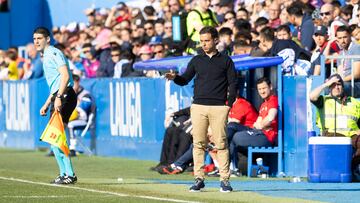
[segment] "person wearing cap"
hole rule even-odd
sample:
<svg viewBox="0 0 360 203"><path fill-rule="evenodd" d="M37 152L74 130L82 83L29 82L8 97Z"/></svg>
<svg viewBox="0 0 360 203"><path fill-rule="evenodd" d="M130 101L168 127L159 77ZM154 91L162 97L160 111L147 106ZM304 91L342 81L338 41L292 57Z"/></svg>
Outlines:
<svg viewBox="0 0 360 203"><path fill-rule="evenodd" d="M313 38L316 45L316 48L313 50L310 62L311 62L311 69L312 75L320 75L320 69L321 56L326 48L328 44L330 45L330 43L328 43L327 42L328 35L327 34L327 28L324 26L316 26L314 29L314 31Z"/></svg>
<svg viewBox="0 0 360 203"><path fill-rule="evenodd" d="M83 129L87 124L89 117L90 113L94 113L95 111L95 105L92 97L89 91L85 90L80 84L81 72L74 69L73 73L73 77L74 83L73 88L77 96L77 105L70 117L69 122L67 126L69 130L70 143L69 147L70 151L70 156L76 156L76 149L77 145L76 132L77 129Z"/></svg>
<svg viewBox="0 0 360 203"><path fill-rule="evenodd" d="M360 97L360 59L342 59L337 61L338 64L337 71L341 76L344 82L344 90L347 95L354 96L356 98ZM336 31L336 36L338 45L340 46L342 50L339 54L344 56L351 55L360 55L360 45L355 42L352 42L349 28L346 26L340 26ZM352 71L354 78L354 95L352 95L352 87L351 83L352 77Z"/></svg>
<svg viewBox="0 0 360 203"><path fill-rule="evenodd" d="M148 45L146 44L142 46L139 51L139 55L142 62L143 61L150 60L153 56L153 52L151 47ZM160 73L158 71L154 70L147 70L149 71L144 71L146 77L155 78L156 78L160 77Z"/></svg>
<svg viewBox="0 0 360 203"><path fill-rule="evenodd" d="M357 181L360 181L360 129L358 125L358 122L360 118L360 101L348 95L344 91L344 82L342 78L339 74L334 74L323 84L314 89L310 94L310 101L317 107L317 115L316 124L320 129L322 135L327 136L344 136L352 138L352 146L356 149L352 162L352 170ZM323 90L327 89L329 87L329 95L320 95Z"/></svg>

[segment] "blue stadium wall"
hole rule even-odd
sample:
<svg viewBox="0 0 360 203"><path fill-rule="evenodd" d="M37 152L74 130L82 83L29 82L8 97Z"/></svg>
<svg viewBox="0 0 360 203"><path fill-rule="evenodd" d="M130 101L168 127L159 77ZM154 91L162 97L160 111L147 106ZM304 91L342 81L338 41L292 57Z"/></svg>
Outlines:
<svg viewBox="0 0 360 203"><path fill-rule="evenodd" d="M191 85L182 88L162 79L134 78L136 79L121 79L117 80L107 79L102 79L84 80L83 84L94 96L97 107L96 113L95 144L94 152L98 155L107 156L120 156L130 158L152 160L158 160L160 153L165 129L164 124L165 114L172 112L190 105L192 93ZM45 79L25 81L12 82L10 81L4 81L0 82L0 147L6 147L24 149L35 149L41 147L48 147L48 144L39 141L39 138L47 123L49 117L41 117L38 112L48 96L48 89ZM91 137L89 132L85 138L85 143L89 145Z"/></svg>

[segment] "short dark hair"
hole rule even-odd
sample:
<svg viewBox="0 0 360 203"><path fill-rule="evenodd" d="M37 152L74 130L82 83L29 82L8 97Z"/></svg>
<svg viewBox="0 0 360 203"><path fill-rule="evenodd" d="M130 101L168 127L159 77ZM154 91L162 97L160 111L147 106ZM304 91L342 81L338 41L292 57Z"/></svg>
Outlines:
<svg viewBox="0 0 360 203"><path fill-rule="evenodd" d="M296 2L292 3L286 10L287 11L289 15L293 15L297 17L302 17L303 15L303 11L302 7L298 6L300 5L295 4Z"/></svg>
<svg viewBox="0 0 360 203"><path fill-rule="evenodd" d="M84 43L82 46L82 48L87 48L88 47L92 48L92 47L91 43Z"/></svg>
<svg viewBox="0 0 360 203"><path fill-rule="evenodd" d="M346 5L342 7L341 8L341 13L345 14L346 15L352 15L353 11L353 6L351 5Z"/></svg>
<svg viewBox="0 0 360 203"><path fill-rule="evenodd" d="M219 30L219 34L220 36L225 35L229 35L230 37L233 33L231 29L227 27L224 27Z"/></svg>
<svg viewBox="0 0 360 203"><path fill-rule="evenodd" d="M341 6L341 5L340 1L336 0L333 0L333 2L332 0L330 4L334 7L340 8Z"/></svg>
<svg viewBox="0 0 360 203"><path fill-rule="evenodd" d="M260 31L259 35L260 33L260 36L264 38L266 42L267 41L274 41L275 39L274 29L269 27L265 27Z"/></svg>
<svg viewBox="0 0 360 203"><path fill-rule="evenodd" d="M143 10L143 12L147 15L154 15L156 11L155 10L153 6L145 6Z"/></svg>
<svg viewBox="0 0 360 203"><path fill-rule="evenodd" d="M33 34L42 34L46 39L46 37L50 37L50 31L45 27L38 27L34 30Z"/></svg>
<svg viewBox="0 0 360 203"><path fill-rule="evenodd" d="M336 31L336 35L338 32L348 32L346 33L351 34L349 28L345 25L341 25L343 26L339 26Z"/></svg>
<svg viewBox="0 0 360 203"><path fill-rule="evenodd" d="M235 40L233 46L235 48L248 47L252 46L245 40Z"/></svg>
<svg viewBox="0 0 360 203"><path fill-rule="evenodd" d="M13 51L9 50L6 52L6 56L12 60L13 61L17 60L18 55L17 57L17 55L18 54Z"/></svg>
<svg viewBox="0 0 360 203"><path fill-rule="evenodd" d="M112 52L116 51L121 52L121 50L120 46L113 46L115 47L111 47L110 51L111 49L111 53Z"/></svg>
<svg viewBox="0 0 360 203"><path fill-rule="evenodd" d="M249 11L248 13L247 9L243 8L239 8L237 11L237 12L242 11L246 13L248 15L249 15Z"/></svg>
<svg viewBox="0 0 360 203"><path fill-rule="evenodd" d="M284 24L282 25L281 25L276 28L276 32L283 31L288 32L286 33L291 33L290 28L288 25Z"/></svg>
<svg viewBox="0 0 360 203"><path fill-rule="evenodd" d="M259 17L259 19L258 17L254 23L255 28L256 27L264 25L266 25L270 22L269 21L267 18L263 17Z"/></svg>
<svg viewBox="0 0 360 203"><path fill-rule="evenodd" d="M211 26L207 26L203 27L200 31L200 35L203 34L210 34L213 39L219 38L219 34L217 30L215 30L217 29Z"/></svg>
<svg viewBox="0 0 360 203"><path fill-rule="evenodd" d="M155 22L155 24L160 23L160 24L164 24L165 23L165 19L163 18L158 18Z"/></svg>
<svg viewBox="0 0 360 203"><path fill-rule="evenodd" d="M356 28L357 30L358 26L359 25L354 24L353 24L349 26L349 30L351 34Z"/></svg>
<svg viewBox="0 0 360 203"><path fill-rule="evenodd" d="M235 25L234 25L238 31L242 30L246 30L251 31L251 23L250 25L249 21L242 19L237 20L235 21Z"/></svg>
<svg viewBox="0 0 360 203"><path fill-rule="evenodd" d="M269 78L265 77L262 77L258 79L257 78L256 85L258 85L264 82L269 86L271 85L271 82Z"/></svg>
<svg viewBox="0 0 360 203"><path fill-rule="evenodd" d="M236 33L234 39L235 37L235 41L238 40L249 40L250 43L252 40L252 36L250 31L246 30L240 30L240 31Z"/></svg>

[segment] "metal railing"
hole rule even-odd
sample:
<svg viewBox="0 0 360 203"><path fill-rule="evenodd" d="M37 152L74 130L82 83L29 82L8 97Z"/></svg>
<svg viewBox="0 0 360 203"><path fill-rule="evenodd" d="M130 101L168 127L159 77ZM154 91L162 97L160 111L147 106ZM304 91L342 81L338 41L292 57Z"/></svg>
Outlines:
<svg viewBox="0 0 360 203"><path fill-rule="evenodd" d="M334 64L334 60L350 60L351 68L351 96L354 96L354 77L353 64L355 59L359 59L360 61L360 55L338 55L336 56L324 56L325 60L321 60L321 66L324 67L326 59L327 59L331 60L330 65L331 63L331 75L337 72L337 70L336 72L337 67L335 68ZM322 71L325 71L325 68L322 68Z"/></svg>

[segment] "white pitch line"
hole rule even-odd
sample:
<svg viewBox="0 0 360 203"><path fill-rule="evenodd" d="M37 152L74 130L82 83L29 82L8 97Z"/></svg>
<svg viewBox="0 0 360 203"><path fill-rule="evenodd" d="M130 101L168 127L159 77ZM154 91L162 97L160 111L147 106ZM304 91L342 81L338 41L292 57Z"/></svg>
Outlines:
<svg viewBox="0 0 360 203"><path fill-rule="evenodd" d="M198 202L182 200L176 199L164 198L149 196L145 196L141 195L141 196L127 194L114 192L98 190L86 188L82 188L73 186L65 185L58 185L40 182L31 181L27 180L14 178L2 177L0 175L0 179L4 180L20 182L24 183L40 185L54 187L68 188L90 192L105 194L108 194L121 197L133 197L138 198L155 200L171 202L188 203L198 203Z"/></svg>
<svg viewBox="0 0 360 203"><path fill-rule="evenodd" d="M16 198L25 199L30 198L34 199L45 198L60 198L73 197L71 196L64 196L54 195L40 196L36 195L38 196L31 195L27 196L23 195L18 195L12 196L6 195L8 196L0 196L3 198Z"/></svg>

